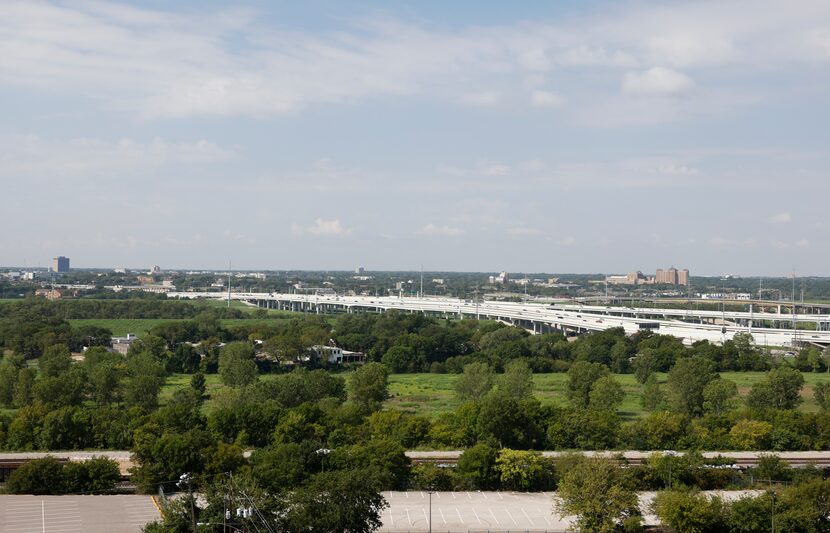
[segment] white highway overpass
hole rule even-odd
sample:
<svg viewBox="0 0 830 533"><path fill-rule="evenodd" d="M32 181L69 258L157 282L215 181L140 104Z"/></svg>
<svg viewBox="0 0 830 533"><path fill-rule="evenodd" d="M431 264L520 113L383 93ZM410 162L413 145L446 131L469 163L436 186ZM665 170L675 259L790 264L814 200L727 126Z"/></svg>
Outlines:
<svg viewBox="0 0 830 533"><path fill-rule="evenodd" d="M392 310L433 315L490 319L512 324L537 333L555 331L579 333L622 327L628 335L644 330L678 337L688 344L703 340L718 343L731 339L738 333L751 333L757 345L778 346L794 346L808 343L823 346L830 346L830 315L820 314L753 313L749 312L591 306L586 305L548 304L528 302L474 301L442 297L404 297L354 296L237 292L230 295L231 299L250 303L264 308L316 313L333 313L384 312ZM170 292L168 298L189 298L227 299L227 293L207 292ZM808 324L814 329L801 329Z"/></svg>

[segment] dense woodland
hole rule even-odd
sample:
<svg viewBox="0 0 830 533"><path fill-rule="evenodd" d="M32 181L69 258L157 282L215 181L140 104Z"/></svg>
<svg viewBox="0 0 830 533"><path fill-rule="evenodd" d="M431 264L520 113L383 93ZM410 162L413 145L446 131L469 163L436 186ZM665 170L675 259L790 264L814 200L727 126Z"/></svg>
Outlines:
<svg viewBox="0 0 830 533"><path fill-rule="evenodd" d="M647 333L627 338L619 329L568 339L560 334L535 335L496 323L438 319L409 314L318 316L253 321L230 327L221 325L228 309L172 306L152 310L139 303L97 302L91 307L32 302L0 306L0 339L7 350L0 364L0 403L9 410L0 419L0 446L7 450L131 449L136 465L131 478L141 491L174 490L181 474L190 472L195 488L216 499L231 481L262 497L262 505L301 514L282 513L296 525L309 516L329 513L333 524L346 519L335 508L313 509L316 494L332 485L345 497L360 498L368 521L384 506L377 491L410 488L446 489L560 490L580 458L544 459L537 450L592 450L639 449L830 450L830 387L821 383L814 389L820 412L798 411L805 372L827 372L827 353L807 347L786 363L741 337L720 346L700 342L688 348L676 339ZM765 474L728 469L692 453L679 457L656 457L642 467L624 469L625 485L633 490L659 490L684 486L698 489L753 488ZM384 408L390 372L457 372L455 387L459 407L435 419ZM108 332L72 328L61 316L95 316L116 309L131 317L138 313L179 313L187 318L159 324L131 346L126 357L105 349ZM105 487L96 474L87 474L85 485L47 461L36 473L24 471L10 488L31 493L33 480L50 479L46 492L71 492L81 486ZM355 369L329 368L308 350L313 345L330 342L367 353L371 362ZM645 417L626 420L618 413L623 394L613 374L632 373L644 386ZM543 404L533 394L533 372L566 372L568 405ZM403 452L409 449L466 449L455 469L411 464ZM751 388L744 405L736 403L737 384L720 377L719 371L763 370L767 376ZM824 483L822 470L791 471L779 464L774 479L789 483ZM160 401L163 384L171 374L191 374L190 383ZM208 395L204 375L217 372L224 386ZM83 361L73 361L70 353L84 348ZM170 510L170 524L187 518ZM656 372L668 372L664 381L656 379ZM688 505L704 505L697 496Z"/></svg>

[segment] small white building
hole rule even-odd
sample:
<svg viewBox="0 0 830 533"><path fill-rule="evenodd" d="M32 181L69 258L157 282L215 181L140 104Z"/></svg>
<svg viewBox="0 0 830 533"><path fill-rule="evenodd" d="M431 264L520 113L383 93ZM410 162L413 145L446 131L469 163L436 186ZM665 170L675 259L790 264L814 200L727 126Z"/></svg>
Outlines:
<svg viewBox="0 0 830 533"><path fill-rule="evenodd" d="M362 364L366 362L366 355L361 352L356 352L345 350L339 347L333 346L316 345L311 348L321 359L326 359L328 363L333 364L355 363Z"/></svg>
<svg viewBox="0 0 830 533"><path fill-rule="evenodd" d="M137 335L132 333L128 333L126 337L112 337L111 342L112 350L123 355L126 355L129 349L130 345L133 341L137 340Z"/></svg>

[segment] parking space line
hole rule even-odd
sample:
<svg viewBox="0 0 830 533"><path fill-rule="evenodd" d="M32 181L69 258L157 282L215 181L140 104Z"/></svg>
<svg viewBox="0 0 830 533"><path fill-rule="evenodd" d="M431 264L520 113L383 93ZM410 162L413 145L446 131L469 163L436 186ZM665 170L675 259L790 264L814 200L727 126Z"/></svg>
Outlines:
<svg viewBox="0 0 830 533"><path fill-rule="evenodd" d="M491 515L496 523L496 525L500 527L501 525L499 521L493 512L492 508L490 508L489 511Z"/></svg>
<svg viewBox="0 0 830 533"><path fill-rule="evenodd" d="M513 525L518 525L516 521L513 517L509 510L510 509L505 508L505 511L513 522L515 524Z"/></svg>
<svg viewBox="0 0 830 533"><path fill-rule="evenodd" d="M391 509L391 505L387 510L389 514L391 524L393 527L395 522Z"/></svg>
<svg viewBox="0 0 830 533"><path fill-rule="evenodd" d="M405 509L407 517L407 521L408 521L410 526L412 526L412 522L410 517L409 510L408 508Z"/></svg>
<svg viewBox="0 0 830 533"><path fill-rule="evenodd" d="M464 521L458 508L459 507L455 507L457 514L459 518L459 520L463 525L464 523Z"/></svg>
<svg viewBox="0 0 830 533"><path fill-rule="evenodd" d="M533 525L534 523L530 516L527 513L524 508L521 508L521 510L524 515L527 519L530 524Z"/></svg>
<svg viewBox="0 0 830 533"><path fill-rule="evenodd" d="M483 524L483 523L477 513L475 509L476 508L472 508L473 512L480 525Z"/></svg>

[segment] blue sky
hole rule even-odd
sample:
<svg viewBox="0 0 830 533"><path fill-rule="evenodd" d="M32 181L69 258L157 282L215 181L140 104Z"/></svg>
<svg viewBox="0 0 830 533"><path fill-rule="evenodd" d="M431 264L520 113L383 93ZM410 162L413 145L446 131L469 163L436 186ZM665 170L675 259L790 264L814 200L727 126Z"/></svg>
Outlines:
<svg viewBox="0 0 830 533"><path fill-rule="evenodd" d="M194 268L222 267L230 257L239 268L262 269L398 269L578 272L650 271L673 264L699 274L732 273L782 275L794 268L802 274L827 275L828 244L830 37L830 3L823 1L724 0L715 2L273 2L53 2L0 0L0 190L3 196L0 265L45 265L53 255L70 255L74 266Z"/></svg>

